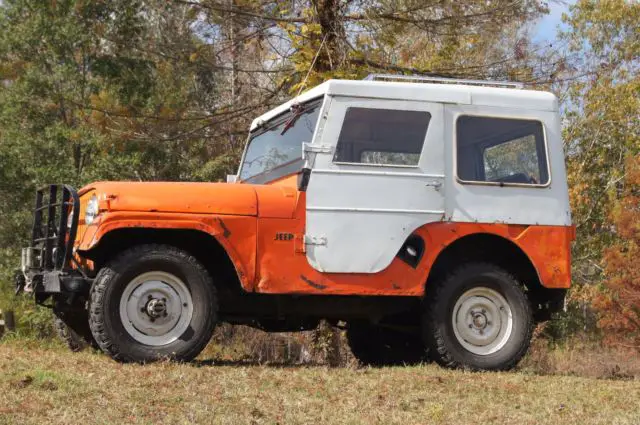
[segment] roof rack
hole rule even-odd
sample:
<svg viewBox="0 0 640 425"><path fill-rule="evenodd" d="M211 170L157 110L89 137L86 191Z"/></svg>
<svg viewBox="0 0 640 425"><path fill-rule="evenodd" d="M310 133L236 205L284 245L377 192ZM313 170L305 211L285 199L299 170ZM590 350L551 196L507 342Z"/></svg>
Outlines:
<svg viewBox="0 0 640 425"><path fill-rule="evenodd" d="M524 83L505 81L492 81L478 80L460 79L428 76L406 75L380 74L371 74L364 78L364 80L369 81L405 82L428 83L451 84L456 84L480 86L496 87L520 89L524 88Z"/></svg>

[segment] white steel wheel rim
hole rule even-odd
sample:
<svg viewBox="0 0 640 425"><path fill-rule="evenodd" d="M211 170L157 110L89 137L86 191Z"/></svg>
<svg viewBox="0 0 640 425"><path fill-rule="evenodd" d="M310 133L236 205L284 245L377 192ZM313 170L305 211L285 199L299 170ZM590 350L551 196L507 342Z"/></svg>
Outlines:
<svg viewBox="0 0 640 425"><path fill-rule="evenodd" d="M490 355L502 349L511 336L513 329L513 318L512 311L507 301L500 293L493 289L481 286L468 290L459 297L453 309L452 322L454 333L457 340L465 349L476 355Z"/></svg>
<svg viewBox="0 0 640 425"><path fill-rule="evenodd" d="M149 346L161 346L169 344L177 340L188 328L193 315L193 304L190 291L181 279L170 273L159 271L154 271L140 274L127 284L120 300L119 310L121 322L129 335L136 341Z"/></svg>

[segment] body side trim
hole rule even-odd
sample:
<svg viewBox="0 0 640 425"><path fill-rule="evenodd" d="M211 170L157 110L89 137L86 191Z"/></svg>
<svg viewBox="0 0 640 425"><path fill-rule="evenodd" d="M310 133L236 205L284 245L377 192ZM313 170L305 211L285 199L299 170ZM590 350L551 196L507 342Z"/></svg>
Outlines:
<svg viewBox="0 0 640 425"><path fill-rule="evenodd" d="M392 213L397 213L420 214L443 214L446 212L443 210L424 210L402 209L367 208L345 207L316 207L311 206L307 207L307 211L329 211L352 212L369 212Z"/></svg>

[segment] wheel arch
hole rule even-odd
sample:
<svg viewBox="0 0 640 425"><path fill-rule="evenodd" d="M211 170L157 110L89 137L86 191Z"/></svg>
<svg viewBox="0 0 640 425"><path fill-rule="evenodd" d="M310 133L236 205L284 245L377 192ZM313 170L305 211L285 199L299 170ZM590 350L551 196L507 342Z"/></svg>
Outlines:
<svg viewBox="0 0 640 425"><path fill-rule="evenodd" d="M557 304L558 299L564 299L565 290L546 288L543 284L539 274L533 262L521 247L514 242L500 235L489 233L473 233L459 238L448 245L439 253L430 269L425 290L425 296L429 296L429 291L436 282L444 278L449 271L462 264L472 262L485 262L494 264L508 271L524 286L538 319L544 320L543 313L552 306L548 305L553 302ZM559 307L555 305L551 308L556 311Z"/></svg>
<svg viewBox="0 0 640 425"><path fill-rule="evenodd" d="M234 289L240 289L249 285L243 265L233 260L232 256L216 236L204 231L195 229L183 229L140 227L123 227L111 230L105 233L96 245L85 251L79 251L82 256L94 262L96 271L100 269L104 264L124 250L137 245L148 244L161 244L173 246L191 254L206 268L210 275L215 276L217 284Z"/></svg>

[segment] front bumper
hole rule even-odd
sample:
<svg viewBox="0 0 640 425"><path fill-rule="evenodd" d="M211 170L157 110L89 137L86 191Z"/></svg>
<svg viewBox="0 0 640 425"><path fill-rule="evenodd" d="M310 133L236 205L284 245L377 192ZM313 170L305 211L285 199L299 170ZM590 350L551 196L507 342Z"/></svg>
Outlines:
<svg viewBox="0 0 640 425"><path fill-rule="evenodd" d="M37 191L32 234L30 246L23 248L21 258L21 276L16 276L16 292L33 292L37 294L51 294L67 292L80 292L86 290L90 281L75 263L73 250L78 227L80 206L77 192L68 185L49 185Z"/></svg>
<svg viewBox="0 0 640 425"><path fill-rule="evenodd" d="M29 273L18 272L15 279L16 295L23 291L28 292L48 294L63 293L79 293L86 292L90 286L92 280L77 270L73 270L69 272L41 270L43 271L33 271Z"/></svg>

